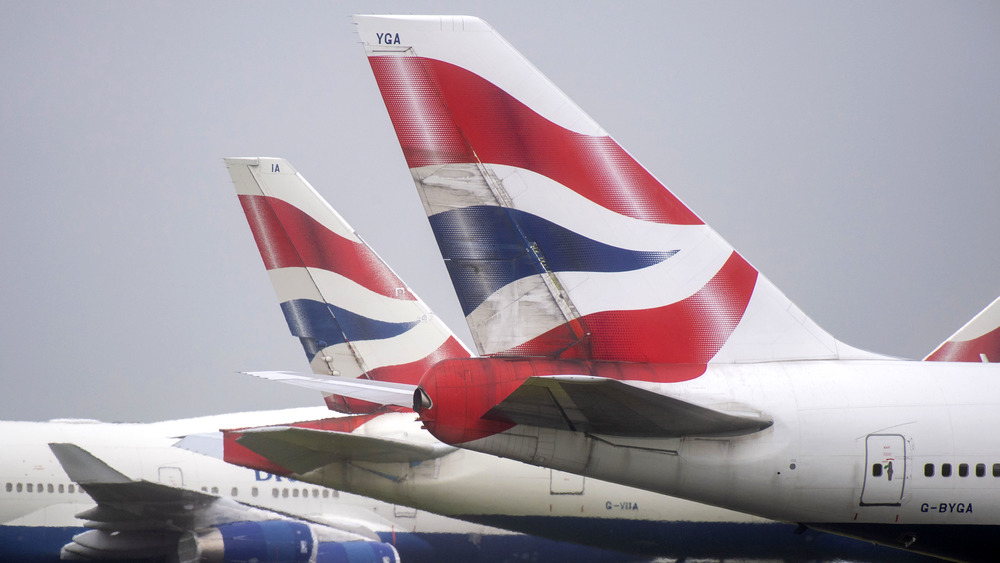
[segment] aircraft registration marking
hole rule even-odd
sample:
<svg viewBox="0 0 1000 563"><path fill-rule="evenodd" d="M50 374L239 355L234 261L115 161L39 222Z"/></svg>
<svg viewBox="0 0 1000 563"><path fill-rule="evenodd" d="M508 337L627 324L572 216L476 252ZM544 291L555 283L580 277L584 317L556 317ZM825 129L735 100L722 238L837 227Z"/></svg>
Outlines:
<svg viewBox="0 0 1000 563"><path fill-rule="evenodd" d="M920 512L956 513L973 513L973 507L972 503L945 503L943 502L938 504L923 503L920 508Z"/></svg>
<svg viewBox="0 0 1000 563"><path fill-rule="evenodd" d="M630 501L623 501L618 503L614 503L609 500L605 505L607 510L621 510L625 511L632 510L639 510L638 504L634 502Z"/></svg>

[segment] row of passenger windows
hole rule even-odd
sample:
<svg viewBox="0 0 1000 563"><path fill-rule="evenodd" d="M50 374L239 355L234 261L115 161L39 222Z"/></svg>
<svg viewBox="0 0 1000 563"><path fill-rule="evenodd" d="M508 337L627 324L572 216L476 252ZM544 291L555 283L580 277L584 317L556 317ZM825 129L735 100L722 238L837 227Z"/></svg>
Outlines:
<svg viewBox="0 0 1000 563"><path fill-rule="evenodd" d="M82 487L77 490L77 487L73 484L66 485L62 484L55 485L50 483L48 484L38 483L37 485L33 483L12 483L8 482L5 486L5 492L35 492L42 493L46 492L51 493L74 493L78 492L83 493Z"/></svg>
<svg viewBox="0 0 1000 563"><path fill-rule="evenodd" d="M285 488L272 488L272 496L275 498L288 498L289 496L296 498L300 496L300 490L295 488L291 489ZM322 495L322 498L339 498L339 492L335 490L331 490L326 488L315 488L311 489L311 498L318 498ZM304 487L301 491L301 497L306 498L310 497L310 489Z"/></svg>
<svg viewBox="0 0 1000 563"><path fill-rule="evenodd" d="M24 492L31 493L84 493L84 488L71 484L17 483L6 482L5 491L9 493L14 492L20 493ZM280 488L274 487L272 491L272 497L277 498L299 497L306 498L339 498L339 491L323 488L290 488ZM206 487L202 486L201 491L215 495L219 495L219 487ZM258 487L252 487L250 493L252 497L258 497L260 493ZM231 487L230 496L237 497L239 493L238 487Z"/></svg>
<svg viewBox="0 0 1000 563"><path fill-rule="evenodd" d="M957 473L959 477L968 477L970 473L970 465L966 463L960 463L957 468ZM940 467L940 475L943 477L950 477L953 473L953 466L949 463L943 463ZM979 463L974 466L975 477L985 477L987 472L987 466L983 463ZM924 477L932 477L935 475L935 464L931 463L924 464ZM992 477L1000 477L1000 463L994 463L992 466Z"/></svg>
<svg viewBox="0 0 1000 563"><path fill-rule="evenodd" d="M297 498L301 497L307 499L310 495L310 490L312 498L339 498L339 491L323 488L304 488L300 489L294 488L278 488L272 488L272 497L277 498L286 498L290 497ZM206 487L201 487L202 492L219 495L219 487ZM252 487L250 493L252 497L259 497L259 487ZM239 493L238 487L232 487L230 494L231 497L237 497Z"/></svg>

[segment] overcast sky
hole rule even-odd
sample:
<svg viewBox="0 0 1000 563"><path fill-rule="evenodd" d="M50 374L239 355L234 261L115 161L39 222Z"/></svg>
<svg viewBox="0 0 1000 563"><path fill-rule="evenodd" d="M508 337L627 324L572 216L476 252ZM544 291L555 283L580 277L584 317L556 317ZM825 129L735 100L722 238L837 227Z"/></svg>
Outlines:
<svg viewBox="0 0 1000 563"><path fill-rule="evenodd" d="M40 420L63 416L136 421L319 404L316 394L238 375L239 369L308 369L298 341L290 336L222 161L225 156L279 156L288 158L426 302L472 344L350 17L351 13L460 13L483 17L816 321L843 341L874 351L919 359L1000 294L1000 4L993 2L547 2L67 2L4 2L0 30L0 233L0 342L0 418Z"/></svg>

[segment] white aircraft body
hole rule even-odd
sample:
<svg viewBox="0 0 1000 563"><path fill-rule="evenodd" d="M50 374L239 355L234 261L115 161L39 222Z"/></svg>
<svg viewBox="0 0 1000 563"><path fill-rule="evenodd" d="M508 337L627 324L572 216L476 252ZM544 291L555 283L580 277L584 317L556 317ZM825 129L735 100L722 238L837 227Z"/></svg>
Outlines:
<svg viewBox="0 0 1000 563"><path fill-rule="evenodd" d="M481 357L439 361L422 379L412 402L426 428L442 441L465 448L949 559L995 561L994 537L1000 530L1000 453L1000 368L996 364L904 361L859 350L838 341L812 321L726 242L624 151L609 135L484 22L472 17L409 16L355 16L359 33ZM376 385L363 397L410 405L412 387Z"/></svg>
<svg viewBox="0 0 1000 563"><path fill-rule="evenodd" d="M225 431L225 459L229 462L414 508L550 538L674 558L850 559L879 561L908 555L863 543L671 497L447 446L424 431L412 410L389 412L376 405L353 402L336 395L327 398L328 405L355 415L304 424L281 424ZM352 382L358 376L411 387L433 364L449 356L470 357L470 352L285 159L250 157L225 160L291 332L300 338L320 389L329 380Z"/></svg>
<svg viewBox="0 0 1000 563"><path fill-rule="evenodd" d="M230 414L152 423L106 423L88 420L40 422L1 421L3 455L0 459L0 561L43 562L66 560L122 561L170 561L360 563L463 561L558 560L605 561L628 560L625 555L545 540L431 514L224 463L188 449L222 448L218 428L282 422L306 421L329 416L328 408L319 407Z"/></svg>

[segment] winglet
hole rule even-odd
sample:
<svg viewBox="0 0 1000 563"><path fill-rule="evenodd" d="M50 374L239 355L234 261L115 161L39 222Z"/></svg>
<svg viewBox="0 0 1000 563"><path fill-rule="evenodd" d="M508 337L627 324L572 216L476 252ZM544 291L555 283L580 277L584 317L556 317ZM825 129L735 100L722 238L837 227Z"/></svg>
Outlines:
<svg viewBox="0 0 1000 563"><path fill-rule="evenodd" d="M89 452L74 444L68 443L50 443L49 446L70 479L80 485L103 484L132 483L133 480L114 469Z"/></svg>

